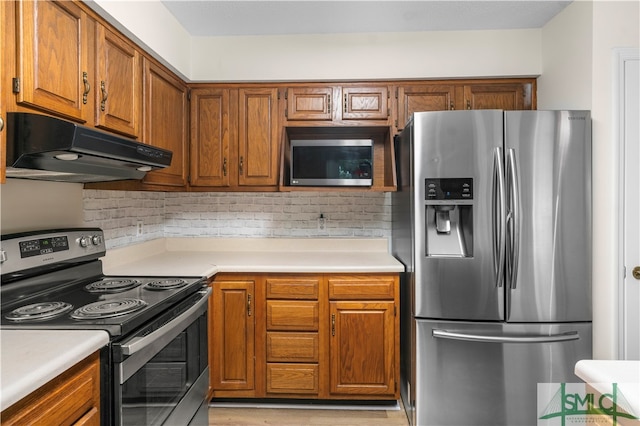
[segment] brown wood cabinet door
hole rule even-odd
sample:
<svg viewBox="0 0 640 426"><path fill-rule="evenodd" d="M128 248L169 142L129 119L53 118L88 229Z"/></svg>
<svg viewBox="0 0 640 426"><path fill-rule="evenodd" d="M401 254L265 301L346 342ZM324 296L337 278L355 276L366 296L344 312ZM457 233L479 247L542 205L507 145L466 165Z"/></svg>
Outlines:
<svg viewBox="0 0 640 426"><path fill-rule="evenodd" d="M191 152L191 172L190 185L195 186L205 186L228 187L230 183L230 171L231 165L230 150L229 105L229 89L194 89L191 93L191 130L190 134L191 142L190 146Z"/></svg>
<svg viewBox="0 0 640 426"><path fill-rule="evenodd" d="M285 113L287 120L305 120L330 121L333 117L332 111L333 87L300 87L298 88L288 88L286 92L287 101L287 105Z"/></svg>
<svg viewBox="0 0 640 426"><path fill-rule="evenodd" d="M455 86L450 84L423 84L425 85L402 86L398 87L398 117L396 125L399 129L403 129L406 123L414 112L429 111L439 111L453 109L455 108L454 102L455 98Z"/></svg>
<svg viewBox="0 0 640 426"><path fill-rule="evenodd" d="M275 186L278 182L278 162L280 142L278 128L278 110L277 106L278 92L277 88L248 88L239 90L238 95L239 116L238 125L238 160L237 169L239 186Z"/></svg>
<svg viewBox="0 0 640 426"><path fill-rule="evenodd" d="M213 307L210 326L210 331L212 338L210 349L212 353L211 378L211 385L214 391L219 390L253 390L255 382L255 307L254 292L255 282L250 280L241 280L237 281L213 281Z"/></svg>
<svg viewBox="0 0 640 426"><path fill-rule="evenodd" d="M486 84L470 85L464 86L464 95L465 101L464 108L469 109L492 109L515 110L531 109L531 85L516 83L508 84Z"/></svg>
<svg viewBox="0 0 640 426"><path fill-rule="evenodd" d="M343 103L342 108L342 120L386 120L388 117L388 87L343 87L342 90Z"/></svg>
<svg viewBox="0 0 640 426"><path fill-rule="evenodd" d="M187 89L183 82L149 60L144 60L144 103L145 107L144 118L143 142L153 146L171 150L173 154L171 165L164 169L147 173L143 181L145 183L170 186L186 186L188 166L188 126Z"/></svg>
<svg viewBox="0 0 640 426"><path fill-rule="evenodd" d="M17 45L19 49L17 56L18 63L19 91L17 95L17 102L38 108L83 122L87 120L86 106L91 88L92 75L89 69L89 26L94 24L77 4L67 1L63 2L43 1L21 1L16 4L18 11L17 34Z"/></svg>
<svg viewBox="0 0 640 426"><path fill-rule="evenodd" d="M395 325L393 301L359 302L332 301L330 305L330 390L331 394L354 395L395 395Z"/></svg>
<svg viewBox="0 0 640 426"><path fill-rule="evenodd" d="M124 134L135 138L140 135L142 84L142 78L140 54L133 45L113 32L101 25L96 25L96 67L95 92L96 126Z"/></svg>

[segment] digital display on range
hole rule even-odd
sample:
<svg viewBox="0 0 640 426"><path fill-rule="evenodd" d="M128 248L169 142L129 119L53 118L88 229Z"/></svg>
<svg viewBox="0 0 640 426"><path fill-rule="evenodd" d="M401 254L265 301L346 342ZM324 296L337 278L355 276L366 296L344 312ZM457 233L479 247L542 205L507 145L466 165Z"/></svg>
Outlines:
<svg viewBox="0 0 640 426"><path fill-rule="evenodd" d="M68 250L69 248L68 240L66 236L46 238L19 242L21 258L31 257L61 251Z"/></svg>

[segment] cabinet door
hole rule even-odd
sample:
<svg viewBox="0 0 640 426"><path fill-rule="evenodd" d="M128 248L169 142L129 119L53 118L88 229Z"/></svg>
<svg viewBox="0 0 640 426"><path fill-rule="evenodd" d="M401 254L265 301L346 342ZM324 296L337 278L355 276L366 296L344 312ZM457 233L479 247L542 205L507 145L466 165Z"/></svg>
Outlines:
<svg viewBox="0 0 640 426"><path fill-rule="evenodd" d="M121 133L136 138L140 133L140 111L142 92L142 77L140 55L133 45L113 32L101 25L96 25L96 67L95 92L96 126Z"/></svg>
<svg viewBox="0 0 640 426"><path fill-rule="evenodd" d="M211 334L210 350L212 354L211 377L211 385L214 391L219 390L253 390L255 381L255 340L254 293L255 281L249 280L225 281L213 281L213 307L210 326Z"/></svg>
<svg viewBox="0 0 640 426"><path fill-rule="evenodd" d="M22 1L17 3L18 13L17 31L18 61L19 92L17 94L17 102L38 108L83 122L87 120L86 108L92 75L88 68L89 42L89 26L94 24L76 3L68 1L63 2L43 1Z"/></svg>
<svg viewBox="0 0 640 426"><path fill-rule="evenodd" d="M229 89L194 89L191 93L191 130L190 134L191 142L190 146L191 152L191 172L190 185L195 186L207 186L226 187L230 185L230 160L229 105Z"/></svg>
<svg viewBox="0 0 640 426"><path fill-rule="evenodd" d="M404 128L406 123L414 112L429 111L437 111L454 109L455 91L455 86L448 84L425 84L423 85L402 86L398 87L398 116L396 126L400 129Z"/></svg>
<svg viewBox="0 0 640 426"><path fill-rule="evenodd" d="M299 88L288 88L286 93L287 101L287 107L285 113L287 120L307 120L328 121L332 120L333 115L332 111L333 87L301 87Z"/></svg>
<svg viewBox="0 0 640 426"><path fill-rule="evenodd" d="M388 117L388 87L342 87L342 93L343 99L342 120L386 120Z"/></svg>
<svg viewBox="0 0 640 426"><path fill-rule="evenodd" d="M153 184L171 186L185 186L187 181L188 159L187 139L188 135L187 89L183 82L145 58L144 63L144 129L142 142L158 147L171 150L173 154L171 165L164 169L147 173L143 182Z"/></svg>
<svg viewBox="0 0 640 426"><path fill-rule="evenodd" d="M465 109L492 109L515 110L531 109L531 86L523 83L506 83L504 84L486 84L468 85L464 86Z"/></svg>
<svg viewBox="0 0 640 426"><path fill-rule="evenodd" d="M330 305L331 334L330 339L330 390L331 394L354 395L394 395L396 386L395 362L395 334L394 301L369 302L333 301Z"/></svg>
<svg viewBox="0 0 640 426"><path fill-rule="evenodd" d="M238 162L237 169L239 186L275 186L278 182L278 162L280 141L279 135L277 103L278 93L277 88L249 88L239 89L238 96L239 107L238 136Z"/></svg>

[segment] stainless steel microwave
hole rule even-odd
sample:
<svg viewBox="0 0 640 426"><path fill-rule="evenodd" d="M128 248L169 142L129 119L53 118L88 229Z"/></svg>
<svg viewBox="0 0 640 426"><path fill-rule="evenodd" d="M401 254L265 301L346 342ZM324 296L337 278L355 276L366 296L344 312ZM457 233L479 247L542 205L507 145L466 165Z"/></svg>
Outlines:
<svg viewBox="0 0 640 426"><path fill-rule="evenodd" d="M323 139L321 140L290 140L290 185L295 186L371 186L373 171L373 139Z"/></svg>

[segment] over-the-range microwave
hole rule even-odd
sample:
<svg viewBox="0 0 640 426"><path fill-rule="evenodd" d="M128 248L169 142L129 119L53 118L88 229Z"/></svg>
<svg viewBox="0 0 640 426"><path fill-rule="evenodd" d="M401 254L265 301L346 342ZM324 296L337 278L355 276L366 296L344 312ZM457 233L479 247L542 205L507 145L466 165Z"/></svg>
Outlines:
<svg viewBox="0 0 640 426"><path fill-rule="evenodd" d="M290 141L290 185L295 186L371 186L373 170L373 139L332 139L310 140L295 139Z"/></svg>

